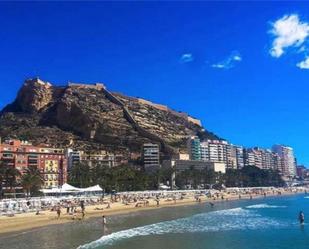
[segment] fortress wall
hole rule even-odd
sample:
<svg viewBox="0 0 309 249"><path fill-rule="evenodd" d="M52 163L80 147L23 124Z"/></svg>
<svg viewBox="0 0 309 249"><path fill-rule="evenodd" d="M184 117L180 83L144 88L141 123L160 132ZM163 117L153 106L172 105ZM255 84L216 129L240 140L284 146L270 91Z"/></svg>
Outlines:
<svg viewBox="0 0 309 249"><path fill-rule="evenodd" d="M105 89L105 85L101 83L90 84L74 83L69 82L68 85L73 87L86 88L100 90Z"/></svg>
<svg viewBox="0 0 309 249"><path fill-rule="evenodd" d="M201 121L198 119L193 118L189 116L188 117L188 121L200 126L202 126Z"/></svg>

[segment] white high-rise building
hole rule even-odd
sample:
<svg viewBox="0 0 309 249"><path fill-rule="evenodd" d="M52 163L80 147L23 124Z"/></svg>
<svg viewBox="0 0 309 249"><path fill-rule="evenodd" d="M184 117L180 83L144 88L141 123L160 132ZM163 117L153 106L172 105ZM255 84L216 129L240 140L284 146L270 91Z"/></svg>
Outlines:
<svg viewBox="0 0 309 249"><path fill-rule="evenodd" d="M202 142L201 141L200 146L201 160L204 161L209 161L209 149L208 142Z"/></svg>
<svg viewBox="0 0 309 249"><path fill-rule="evenodd" d="M237 165L237 169L241 169L245 166L244 155L244 148L241 146L235 146L234 144L234 146L236 150L236 155Z"/></svg>
<svg viewBox="0 0 309 249"><path fill-rule="evenodd" d="M281 159L282 167L282 172L284 176L293 177L296 175L295 157L294 156L293 148L287 146L281 145L274 145L272 148L273 152L277 153Z"/></svg>
<svg viewBox="0 0 309 249"><path fill-rule="evenodd" d="M227 162L226 165L227 163L227 168L233 169L237 169L237 150L236 146L229 144L227 144L226 148L227 153L226 157Z"/></svg>
<svg viewBox="0 0 309 249"><path fill-rule="evenodd" d="M227 141L221 140L206 140L208 141L201 142L200 145L201 160L204 161L223 163L226 165L226 168L235 169L244 167L243 149L242 147L233 145L228 143Z"/></svg>
<svg viewBox="0 0 309 249"><path fill-rule="evenodd" d="M210 140L208 141L209 151L209 161L214 162L220 162L227 163L227 149L228 143L225 141L214 140Z"/></svg>

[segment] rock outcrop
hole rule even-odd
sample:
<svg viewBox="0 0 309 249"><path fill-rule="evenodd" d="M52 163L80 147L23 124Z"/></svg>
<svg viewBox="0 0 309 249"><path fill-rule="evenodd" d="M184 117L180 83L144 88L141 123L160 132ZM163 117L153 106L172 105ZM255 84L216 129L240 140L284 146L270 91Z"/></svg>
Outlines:
<svg viewBox="0 0 309 249"><path fill-rule="evenodd" d="M55 146L72 147L79 149L94 150L102 149L128 155L133 152L141 153L141 145L146 142L156 142L161 144L165 155L185 148L188 136L199 134L202 138L219 139L215 134L209 132L183 115L173 111L147 104L135 98L109 92L102 84L92 85L72 84L62 87L56 86L38 79L26 80L18 93L15 101L4 108L1 113L0 122L0 137L5 138L17 138L30 140L34 143L47 143Z"/></svg>

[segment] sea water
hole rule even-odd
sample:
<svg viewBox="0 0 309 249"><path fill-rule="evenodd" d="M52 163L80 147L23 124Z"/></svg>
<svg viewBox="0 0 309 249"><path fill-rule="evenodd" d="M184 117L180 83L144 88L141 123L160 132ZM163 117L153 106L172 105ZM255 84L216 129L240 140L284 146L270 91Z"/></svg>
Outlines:
<svg viewBox="0 0 309 249"><path fill-rule="evenodd" d="M79 222L57 226L50 226L25 233L11 234L0 238L0 248L33 248L39 248L43 249L52 248L62 249L66 248L91 249L129 249L138 248L153 249L157 248L180 249L252 249L293 249L309 248L309 224L300 225L297 218L299 211L303 211L309 220L309 197L302 195L273 198L262 198L254 200L228 201L217 203L212 207L206 203L183 207L163 208L155 210L109 217L107 227L103 229L100 218L90 220L83 222ZM3 247L5 242L7 247Z"/></svg>

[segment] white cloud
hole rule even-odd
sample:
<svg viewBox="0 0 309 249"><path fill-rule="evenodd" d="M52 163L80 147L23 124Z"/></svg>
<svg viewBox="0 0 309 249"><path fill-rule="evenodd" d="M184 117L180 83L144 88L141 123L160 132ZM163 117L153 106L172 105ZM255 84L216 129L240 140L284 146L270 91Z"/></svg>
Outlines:
<svg viewBox="0 0 309 249"><path fill-rule="evenodd" d="M238 51L234 51L226 58L222 61L211 65L213 68L224 69L229 69L235 66L235 64L243 60L242 59L242 58Z"/></svg>
<svg viewBox="0 0 309 249"><path fill-rule="evenodd" d="M181 55L180 60L181 63L188 63L193 61L194 59L193 55L190 53L185 53Z"/></svg>
<svg viewBox="0 0 309 249"><path fill-rule="evenodd" d="M236 61L241 61L243 59L238 55L236 55L232 58Z"/></svg>
<svg viewBox="0 0 309 249"><path fill-rule="evenodd" d="M296 64L296 66L300 68L301 69L309 69L309 57L306 57L304 60Z"/></svg>
<svg viewBox="0 0 309 249"><path fill-rule="evenodd" d="M279 19L274 23L272 24L272 28L270 32L275 36L274 40L272 44L272 48L270 50L270 54L274 57L278 58L285 52L284 50L289 47L298 47L302 45L305 41L309 34L309 24L305 22L301 22L297 14L290 15L286 15Z"/></svg>

